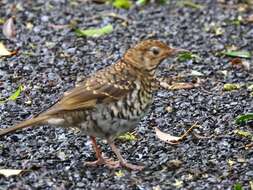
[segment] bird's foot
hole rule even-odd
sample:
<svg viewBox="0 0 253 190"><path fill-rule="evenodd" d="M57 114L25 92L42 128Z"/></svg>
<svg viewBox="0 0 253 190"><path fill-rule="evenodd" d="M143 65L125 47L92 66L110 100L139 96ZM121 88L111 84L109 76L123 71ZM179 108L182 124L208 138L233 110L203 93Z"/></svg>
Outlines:
<svg viewBox="0 0 253 190"><path fill-rule="evenodd" d="M106 162L105 165L110 168L114 169L123 167L127 169L134 170L139 170L139 171L145 168L144 167L144 166L135 165L127 162L126 161L124 162L110 160Z"/></svg>
<svg viewBox="0 0 253 190"><path fill-rule="evenodd" d="M104 158L105 157L101 157L96 160L94 161L89 161L85 162L85 165L90 166L94 166L103 165L107 163L108 162L112 161L112 159Z"/></svg>
<svg viewBox="0 0 253 190"><path fill-rule="evenodd" d="M85 162L85 165L88 166L95 166L104 165L108 167L108 168L115 169L123 167L127 169L134 170L139 170L139 171L143 169L145 167L143 166L136 165L126 162L122 162L113 160L113 159L104 158L100 158L95 161L89 161Z"/></svg>

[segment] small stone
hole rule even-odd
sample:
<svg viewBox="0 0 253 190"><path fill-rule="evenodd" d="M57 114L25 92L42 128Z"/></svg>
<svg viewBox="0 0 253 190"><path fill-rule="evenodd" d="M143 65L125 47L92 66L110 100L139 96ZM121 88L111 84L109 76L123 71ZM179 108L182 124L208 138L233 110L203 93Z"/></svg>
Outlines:
<svg viewBox="0 0 253 190"><path fill-rule="evenodd" d="M169 107L166 107L166 111L169 113L173 112L173 108L171 106L167 106Z"/></svg>
<svg viewBox="0 0 253 190"><path fill-rule="evenodd" d="M175 170L181 167L183 163L182 161L178 160L174 159L176 160L171 160L166 163L168 171L169 170Z"/></svg>

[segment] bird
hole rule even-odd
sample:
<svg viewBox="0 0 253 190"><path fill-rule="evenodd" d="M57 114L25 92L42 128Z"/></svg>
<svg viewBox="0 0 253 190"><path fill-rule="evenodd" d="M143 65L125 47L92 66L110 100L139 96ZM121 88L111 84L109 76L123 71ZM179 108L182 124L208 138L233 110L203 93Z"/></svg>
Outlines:
<svg viewBox="0 0 253 190"><path fill-rule="evenodd" d="M4 136L8 134L27 127L34 127L43 125L58 126L69 128L77 128L81 133L90 137L96 157L96 161L85 162L85 165L92 166L104 165L110 168L116 168L123 167L132 170L142 170L145 166L131 164L123 158L119 150L114 143L115 138L122 134L135 129L142 118L149 112L155 92L159 89L159 83L155 74L158 67L166 58L171 57L183 52L188 51L183 49L170 47L165 43L156 39L150 39L141 41L127 50L120 59L113 64L95 72L89 76L71 90L65 92L62 98L47 110L36 116L22 122L13 127L7 128L0 130L0 137ZM109 159L103 155L101 149L97 143L97 138L105 139L117 157L117 160Z"/></svg>

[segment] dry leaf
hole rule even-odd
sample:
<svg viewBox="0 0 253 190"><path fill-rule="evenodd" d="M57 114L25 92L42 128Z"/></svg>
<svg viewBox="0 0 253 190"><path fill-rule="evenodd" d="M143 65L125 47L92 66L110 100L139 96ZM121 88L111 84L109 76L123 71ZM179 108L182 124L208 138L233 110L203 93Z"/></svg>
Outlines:
<svg viewBox="0 0 253 190"><path fill-rule="evenodd" d="M166 89L169 89L170 87L169 83L164 81L160 80L160 86Z"/></svg>
<svg viewBox="0 0 253 190"><path fill-rule="evenodd" d="M180 139L180 137L169 135L171 134L165 133L161 131L157 128L155 126L155 131L157 136L160 140L164 141L170 144L178 144L178 142Z"/></svg>
<svg viewBox="0 0 253 190"><path fill-rule="evenodd" d="M7 56L13 55L12 54L12 52L8 51L4 45L4 44L0 42L0 57Z"/></svg>
<svg viewBox="0 0 253 190"><path fill-rule="evenodd" d="M187 89L191 89L195 87L195 84L191 83L177 82L179 83L174 83L171 85L170 85L169 89L172 90Z"/></svg>
<svg viewBox="0 0 253 190"><path fill-rule="evenodd" d="M174 83L171 85L165 82L160 82L160 86L166 89L170 90L174 90L187 89L191 89L195 87L197 87L200 85L197 83L192 83L178 82Z"/></svg>
<svg viewBox="0 0 253 190"><path fill-rule="evenodd" d="M238 4L237 8L239 12L244 12L248 10L249 8L248 4L247 4L242 3Z"/></svg>
<svg viewBox="0 0 253 190"><path fill-rule="evenodd" d="M2 29L3 33L4 34L6 38L10 39L14 39L16 36L16 32L15 28L14 21L13 17L12 17L8 19L4 24Z"/></svg>
<svg viewBox="0 0 253 190"><path fill-rule="evenodd" d="M171 82L174 81L181 79L186 76L177 76L173 78L170 78L169 80L162 78L163 79L158 79L160 86L161 87L168 90L174 90L187 89L191 89L197 87L199 87L202 82L204 81L199 78L197 78L192 82Z"/></svg>
<svg viewBox="0 0 253 190"><path fill-rule="evenodd" d="M8 177L14 175L19 175L23 170L9 169L0 169L0 174L5 175L3 176Z"/></svg>
<svg viewBox="0 0 253 190"><path fill-rule="evenodd" d="M245 146L246 151L247 149L251 149L253 147L253 143L250 143L246 145Z"/></svg>
<svg viewBox="0 0 253 190"><path fill-rule="evenodd" d="M15 55L17 54L18 50L12 51L7 50L3 43L0 42L0 57L10 56Z"/></svg>
<svg viewBox="0 0 253 190"><path fill-rule="evenodd" d="M160 130L156 127L155 126L155 131L158 138L163 141L173 145L175 144L179 144L181 140L182 140L192 131L194 127L198 127L199 126L195 124L193 125L182 135L178 137L177 136L173 136L167 133L165 133Z"/></svg>

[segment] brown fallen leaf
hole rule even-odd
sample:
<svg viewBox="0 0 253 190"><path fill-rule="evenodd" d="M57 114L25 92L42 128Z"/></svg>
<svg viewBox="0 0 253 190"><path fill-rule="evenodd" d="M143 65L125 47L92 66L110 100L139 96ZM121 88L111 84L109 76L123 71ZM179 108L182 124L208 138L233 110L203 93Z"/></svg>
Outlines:
<svg viewBox="0 0 253 190"><path fill-rule="evenodd" d="M171 90L177 90L186 89L190 89L194 88L199 87L200 83L200 79L199 81L198 79L196 83L177 82L172 82L172 84L170 84L164 81L160 81L160 86L166 89Z"/></svg>
<svg viewBox="0 0 253 190"><path fill-rule="evenodd" d="M233 65L241 65L242 63L242 59L238 58L233 58L235 59L230 60L230 63Z"/></svg>
<svg viewBox="0 0 253 190"><path fill-rule="evenodd" d="M5 37L9 39L15 39L16 35L15 24L14 26L14 21L13 17L9 17L11 18L7 19L3 26L2 30Z"/></svg>
<svg viewBox="0 0 253 190"><path fill-rule="evenodd" d="M4 175L5 177L14 176L12 175L17 175L22 174L20 173L24 171L24 170L10 169L0 169L0 174Z"/></svg>
<svg viewBox="0 0 253 190"><path fill-rule="evenodd" d="M194 84L190 83L178 82L179 83L174 83L171 85L170 85L169 89L173 90L186 89L190 89L194 87Z"/></svg>
<svg viewBox="0 0 253 190"><path fill-rule="evenodd" d="M198 134L195 132L193 132L194 137L196 137L198 139L210 139L214 137L214 135L207 136L203 136Z"/></svg>
<svg viewBox="0 0 253 190"><path fill-rule="evenodd" d="M253 143L252 143L245 145L245 149L251 149L253 147Z"/></svg>
<svg viewBox="0 0 253 190"><path fill-rule="evenodd" d="M6 48L3 43L0 42L0 57L11 56L16 54L18 52L16 51L12 51L12 52L6 49Z"/></svg>
<svg viewBox="0 0 253 190"><path fill-rule="evenodd" d="M163 141L169 144L176 145L174 144L179 144L181 140L183 140L193 129L194 128L198 126L198 125L195 124L193 125L182 135L178 137L177 136L173 136L167 133L165 133L160 130L156 127L155 126L155 131L158 138Z"/></svg>
<svg viewBox="0 0 253 190"><path fill-rule="evenodd" d="M240 68L242 68L242 67L246 70L250 70L250 63L248 61L244 60L243 60L240 58L233 58L235 59L231 59L229 63L233 66Z"/></svg>

